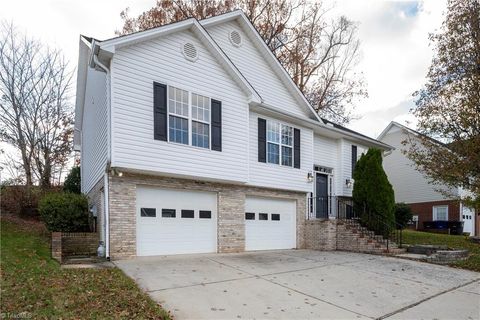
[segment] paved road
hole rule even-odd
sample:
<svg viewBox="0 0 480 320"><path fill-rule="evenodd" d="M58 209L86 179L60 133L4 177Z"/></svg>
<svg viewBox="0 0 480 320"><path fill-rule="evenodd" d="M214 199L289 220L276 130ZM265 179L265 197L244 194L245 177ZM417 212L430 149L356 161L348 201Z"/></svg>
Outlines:
<svg viewBox="0 0 480 320"><path fill-rule="evenodd" d="M395 258L343 252L326 252L306 250L284 250L226 254L186 255L137 258L114 263L131 277L158 302L178 319L356 319L367 318L398 319L480 319L480 273Z"/></svg>

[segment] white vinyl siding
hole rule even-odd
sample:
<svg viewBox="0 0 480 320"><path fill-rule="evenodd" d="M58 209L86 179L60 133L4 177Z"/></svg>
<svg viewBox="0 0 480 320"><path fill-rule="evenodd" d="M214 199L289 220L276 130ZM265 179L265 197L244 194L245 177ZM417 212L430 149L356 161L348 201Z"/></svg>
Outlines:
<svg viewBox="0 0 480 320"><path fill-rule="evenodd" d="M333 194L331 195L342 195L343 190L342 188L341 179L342 177L340 168L340 140L325 137L315 134L314 139L314 164L317 165L333 169L333 186L330 186Z"/></svg>
<svg viewBox="0 0 480 320"><path fill-rule="evenodd" d="M357 145L357 160L361 158L362 153L366 153L368 150L368 148L357 143L342 139L340 140L341 152L341 163L342 167L341 184L342 195L347 196L352 196L353 187L349 188L346 183L347 180L353 179L352 172L352 145Z"/></svg>
<svg viewBox="0 0 480 320"><path fill-rule="evenodd" d="M240 71L248 80L257 91L267 104L302 117L311 117L311 112L303 109L296 100L268 63L264 56L254 44L237 22L228 22L206 28L209 33ZM230 42L229 35L232 30L238 30L242 39L242 45L239 47L235 46Z"/></svg>
<svg viewBox="0 0 480 320"><path fill-rule="evenodd" d="M435 188L438 187L428 183L428 179L420 172L415 169L414 163L405 156L401 151L409 148L401 143L408 137L402 130L395 126L392 126L391 130L380 140L396 148L391 153L383 158L383 167L394 189L396 202L415 203L446 200L449 199L441 193L436 191Z"/></svg>
<svg viewBox="0 0 480 320"><path fill-rule="evenodd" d="M310 192L313 184L307 181L307 173L312 170L313 158L313 133L311 129L300 127L297 125L281 122L289 126L300 129L301 147L301 164L300 169L268 163L258 162L258 118L266 119L267 121L278 121L278 120L252 112L250 112L250 156L249 165L250 169L249 180L248 184L265 187Z"/></svg>
<svg viewBox="0 0 480 320"><path fill-rule="evenodd" d="M113 119L112 146L112 166L191 177L240 182L246 182L248 178L248 130L246 126L248 115L247 97L217 61L191 32L185 31L166 36L158 39L135 44L121 49L117 49L111 64L113 84L113 100L112 115ZM155 140L153 138L153 81L185 90L206 97L210 97L222 102L222 152L202 148ZM186 42L194 43L199 53L199 59L193 63L184 59L179 49L181 44Z"/></svg>
<svg viewBox="0 0 480 320"><path fill-rule="evenodd" d="M105 73L88 68L87 75L87 83L85 91L85 97L83 121L81 140L82 138L81 161L81 186L82 192L88 193L103 176L106 168L108 153L108 137L107 133L108 123L108 108L107 93L109 82Z"/></svg>

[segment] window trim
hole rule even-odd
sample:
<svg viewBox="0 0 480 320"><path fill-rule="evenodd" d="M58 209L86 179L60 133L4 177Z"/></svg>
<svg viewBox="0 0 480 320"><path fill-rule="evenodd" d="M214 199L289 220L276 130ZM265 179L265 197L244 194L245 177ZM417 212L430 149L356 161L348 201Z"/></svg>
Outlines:
<svg viewBox="0 0 480 320"><path fill-rule="evenodd" d="M448 221L449 215L449 206L447 205L437 205L432 207L432 220L435 221ZM437 211L435 211L439 208L446 208L446 220L438 220L437 217Z"/></svg>
<svg viewBox="0 0 480 320"><path fill-rule="evenodd" d="M211 97L188 89L184 89L179 86L173 85L167 85L167 142L172 143L177 145L188 146L199 149L204 150L212 150L212 126L211 103L212 99ZM187 104L188 112L188 116L179 115L175 113L170 112L170 103L169 94L170 88L174 88L179 90L186 91L188 95L188 100ZM178 117L187 120L188 126L188 143L186 144L170 140L170 116ZM210 112L209 117L209 121L193 119L192 114L192 94L195 94L204 97L208 99L208 104ZM208 141L208 148L193 145L193 136L192 123L193 121L204 124L208 125L208 130L209 134Z"/></svg>
<svg viewBox="0 0 480 320"><path fill-rule="evenodd" d="M276 120L269 119L265 119L266 121L266 163L272 165L277 165L290 168L294 168L294 129L295 129L292 125ZM279 125L279 142L274 142L269 140L268 128L270 123L275 123ZM269 162L269 156L268 147L269 143L277 145L279 149L279 162L277 163ZM283 126L291 128L291 145L283 144L282 139L282 130ZM291 165L284 165L282 162L282 158L283 154L282 149L284 147L290 148L291 152Z"/></svg>

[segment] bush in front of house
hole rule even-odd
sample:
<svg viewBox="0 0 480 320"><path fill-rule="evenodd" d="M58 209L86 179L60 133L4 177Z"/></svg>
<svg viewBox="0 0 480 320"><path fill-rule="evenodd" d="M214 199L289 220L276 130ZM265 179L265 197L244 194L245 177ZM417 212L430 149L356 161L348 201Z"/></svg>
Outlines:
<svg viewBox="0 0 480 320"><path fill-rule="evenodd" d="M395 206L395 219L397 226L397 228L401 228L402 229L406 227L408 223L412 218L413 215L410 206L404 203L396 203Z"/></svg>
<svg viewBox="0 0 480 320"><path fill-rule="evenodd" d="M375 148L370 148L367 153L362 155L355 167L354 174L354 181L353 196L355 211L359 214L362 221L369 229L374 231L378 234L387 235L394 229L395 221L394 206L395 208L394 192L382 165L382 155L380 150Z"/></svg>
<svg viewBox="0 0 480 320"><path fill-rule="evenodd" d="M67 176L64 182L63 189L65 192L69 192L79 194L81 193L81 182L80 167L76 166L72 168L70 172Z"/></svg>
<svg viewBox="0 0 480 320"><path fill-rule="evenodd" d="M54 232L90 232L89 223L88 201L85 195L66 192L64 193L51 193L42 198L39 204L39 212L48 230Z"/></svg>

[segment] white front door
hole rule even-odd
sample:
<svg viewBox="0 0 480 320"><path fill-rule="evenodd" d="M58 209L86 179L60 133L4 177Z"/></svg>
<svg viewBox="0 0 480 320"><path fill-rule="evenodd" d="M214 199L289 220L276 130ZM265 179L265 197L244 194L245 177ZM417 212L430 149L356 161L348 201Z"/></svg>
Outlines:
<svg viewBox="0 0 480 320"><path fill-rule="evenodd" d="M245 250L291 249L296 247L296 201L270 198L251 197L247 197L245 204Z"/></svg>
<svg viewBox="0 0 480 320"><path fill-rule="evenodd" d="M462 205L462 220L464 223L463 228L463 232L465 233L469 233L470 235L474 235L474 213L473 209L466 207Z"/></svg>
<svg viewBox="0 0 480 320"><path fill-rule="evenodd" d="M210 192L191 191L167 189L137 186L136 231L137 256L196 253L211 253L217 251L217 194Z"/></svg>

